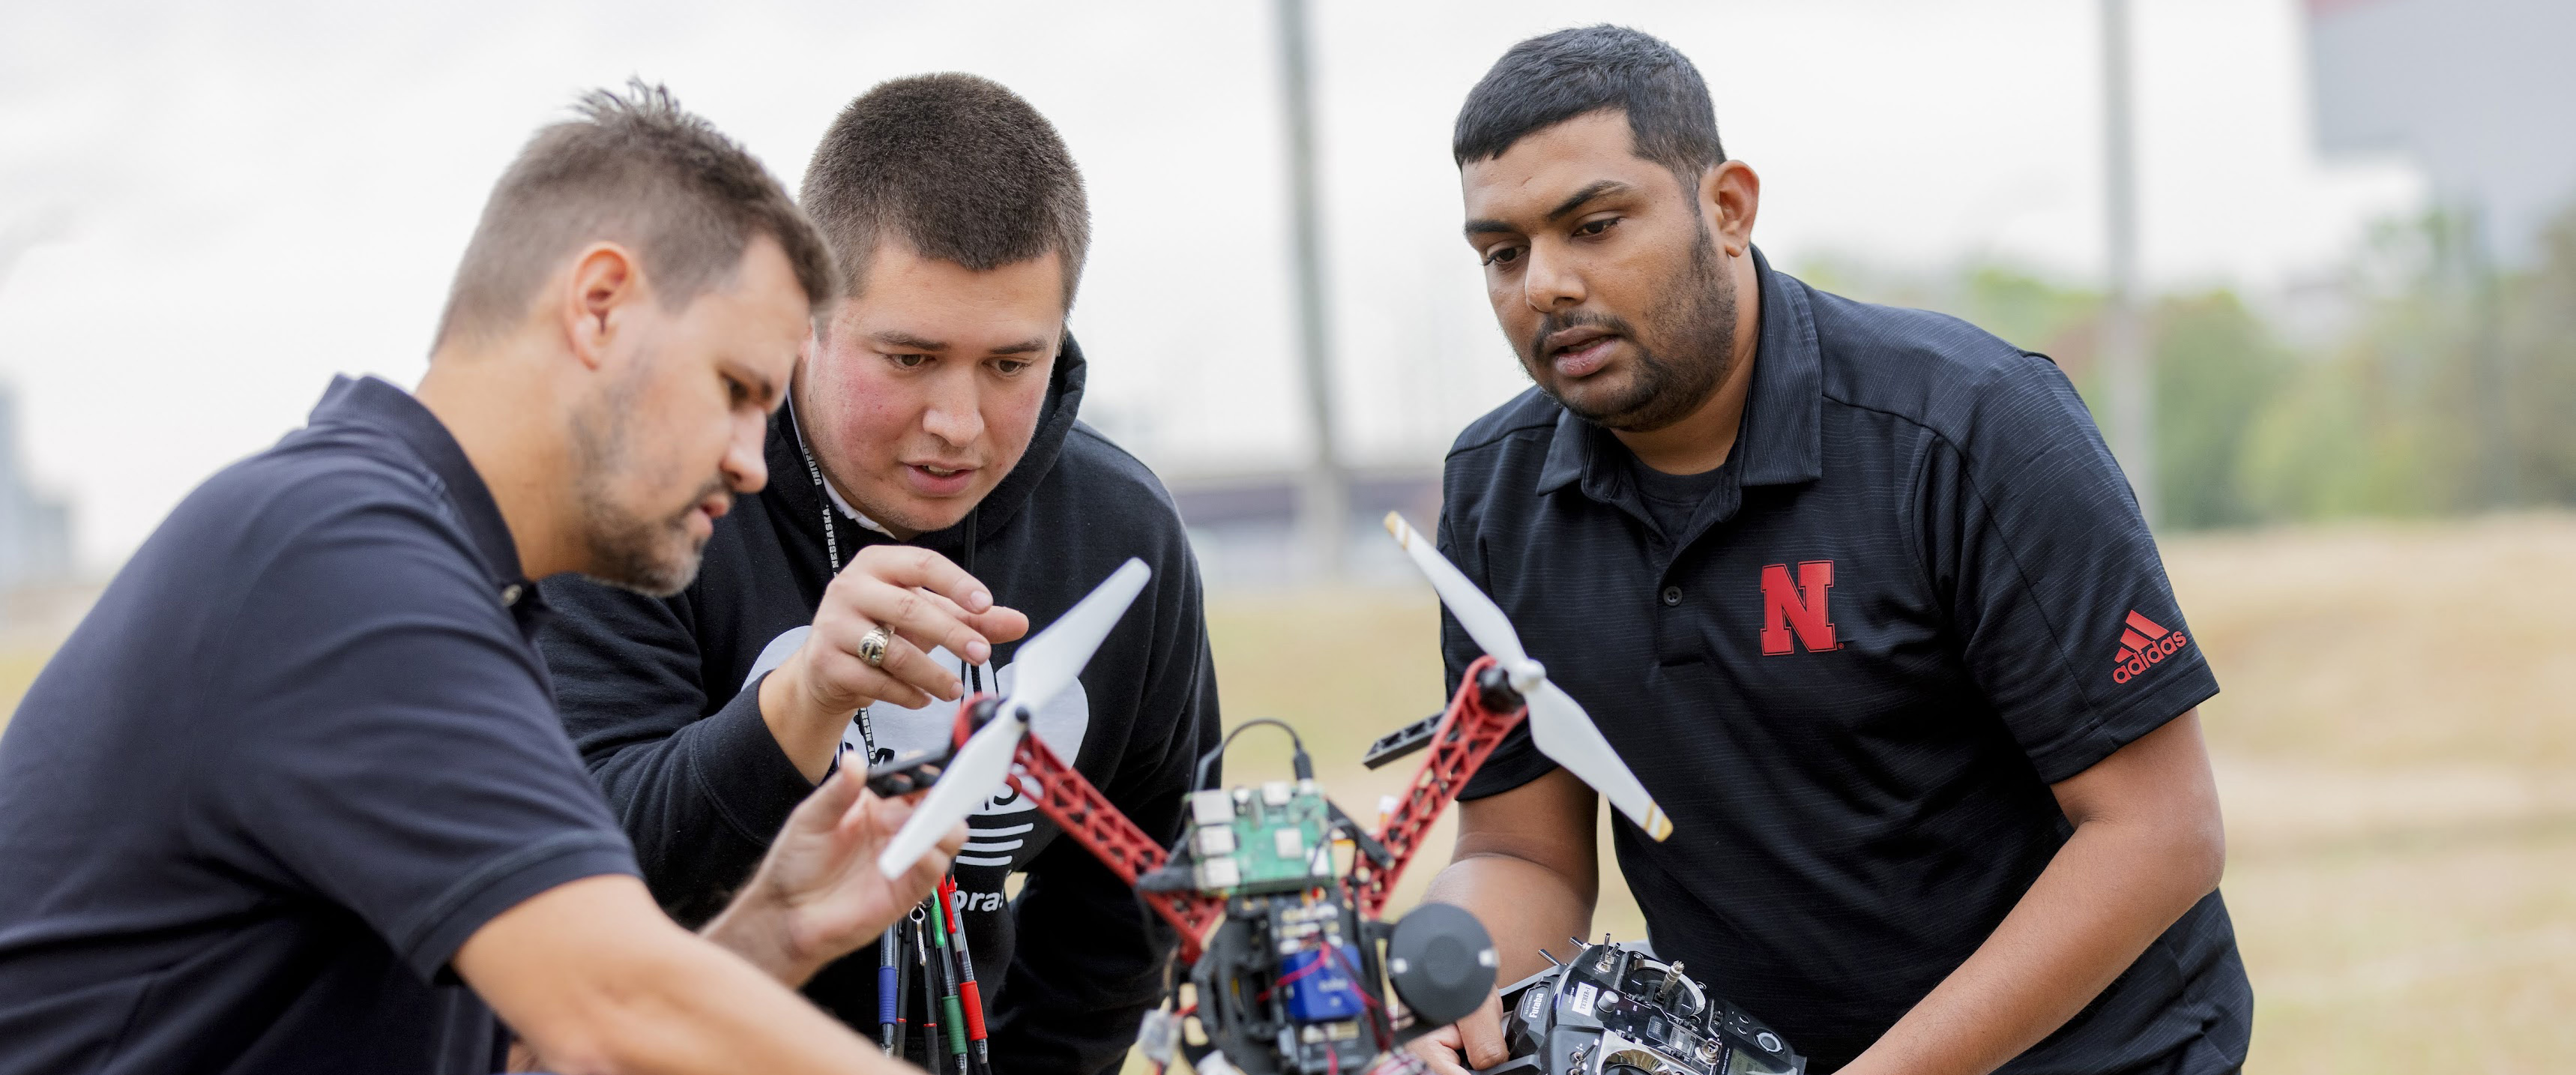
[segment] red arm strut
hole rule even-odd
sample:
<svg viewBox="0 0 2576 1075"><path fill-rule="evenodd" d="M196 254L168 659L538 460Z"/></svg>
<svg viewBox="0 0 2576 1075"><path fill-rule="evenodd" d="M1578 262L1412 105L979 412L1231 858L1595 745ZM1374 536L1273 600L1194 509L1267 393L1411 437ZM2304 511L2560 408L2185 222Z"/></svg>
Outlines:
<svg viewBox="0 0 2576 1075"><path fill-rule="evenodd" d="M1164 866L1169 853L1122 814L1076 770L1060 761L1037 735L1029 733L1020 740L1011 780L1043 813L1132 887L1140 877ZM1204 940L1223 916L1224 902L1219 898L1195 892L1148 892L1141 896L1177 930L1183 965L1194 965L1200 956Z"/></svg>
<svg viewBox="0 0 2576 1075"><path fill-rule="evenodd" d="M1496 661L1487 655L1469 666L1435 734L1427 755L1376 838L1391 854L1391 863L1383 869L1369 869L1365 858L1358 862L1353 882L1362 915L1373 920L1380 916L1395 884L1436 820L1505 735L1525 717L1525 706L1499 713L1486 707L1479 679Z"/></svg>
<svg viewBox="0 0 2576 1075"><path fill-rule="evenodd" d="M1499 713L1486 707L1479 678L1495 661L1485 656L1471 665L1434 735L1430 750L1377 837L1392 855L1388 867L1376 869L1364 858L1355 864L1353 886L1362 916L1377 920L1393 888L1433 824L1505 735L1525 717L1525 707ZM1128 819L1076 770L1059 760L1037 735L1021 738L1010 780L1045 815L1130 885L1165 865L1169 853ZM1177 930L1183 965L1194 965L1202 953L1204 940L1224 915L1224 899L1200 892L1145 892L1142 898ZM961 744L969 733L968 706L961 706L957 736Z"/></svg>

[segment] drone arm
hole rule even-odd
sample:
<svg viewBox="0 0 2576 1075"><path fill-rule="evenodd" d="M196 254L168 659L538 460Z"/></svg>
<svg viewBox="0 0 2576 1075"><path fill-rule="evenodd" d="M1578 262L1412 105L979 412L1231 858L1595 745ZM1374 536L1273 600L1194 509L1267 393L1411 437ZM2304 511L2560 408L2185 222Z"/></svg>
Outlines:
<svg viewBox="0 0 2576 1075"><path fill-rule="evenodd" d="M1497 663L1488 655L1470 665L1430 741L1428 754L1399 798L1377 838L1391 860L1386 866L1359 871L1354 881L1363 916L1378 918L1401 875L1437 820L1508 732L1524 718L1526 710L1506 687L1485 682Z"/></svg>
<svg viewBox="0 0 2576 1075"><path fill-rule="evenodd" d="M1038 809L1130 886L1164 866L1170 854L1122 813L1078 771L1058 759L1039 737L1031 734L1020 741L1011 779ZM1207 935L1223 917L1223 901L1191 891L1148 891L1139 895L1177 930L1183 964L1196 963Z"/></svg>

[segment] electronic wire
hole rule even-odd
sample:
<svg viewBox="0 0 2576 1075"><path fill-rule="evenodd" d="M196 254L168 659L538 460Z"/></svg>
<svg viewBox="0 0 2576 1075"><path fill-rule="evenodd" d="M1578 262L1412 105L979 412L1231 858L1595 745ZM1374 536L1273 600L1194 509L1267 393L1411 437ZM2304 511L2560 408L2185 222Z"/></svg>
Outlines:
<svg viewBox="0 0 2576 1075"><path fill-rule="evenodd" d="M1257 726L1277 727L1288 735L1292 744L1292 771L1299 780L1313 778L1312 762L1294 728L1282 721L1271 718L1256 718L1244 722L1228 732L1218 746L1201 757L1197 764L1193 788L1202 789L1209 787L1212 768L1227 751L1235 738L1247 729Z"/></svg>
<svg viewBox="0 0 2576 1075"><path fill-rule="evenodd" d="M942 880L939 899L949 911L947 923L961 973L960 990L966 1030L973 1050L976 1068L989 1073L991 1066L985 1014L964 926L963 897L952 873Z"/></svg>

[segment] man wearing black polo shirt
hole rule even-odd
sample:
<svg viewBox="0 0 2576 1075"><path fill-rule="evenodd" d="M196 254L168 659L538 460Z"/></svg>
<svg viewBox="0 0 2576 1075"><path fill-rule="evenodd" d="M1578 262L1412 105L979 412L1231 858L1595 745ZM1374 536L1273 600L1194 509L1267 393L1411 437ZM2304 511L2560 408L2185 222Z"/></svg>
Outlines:
<svg viewBox="0 0 2576 1075"><path fill-rule="evenodd" d="M1751 245L1759 179L1721 151L1707 89L1688 60L1654 37L1603 25L1537 37L1511 48L1469 95L1455 127L1469 241L1482 260L1494 311L1538 387L1468 427L1449 454L1439 546L1499 602L1553 680L1582 701L1675 825L1661 844L1614 816L1613 844L1658 952L1784 1033L1819 1073L2224 1072L2243 1062L2253 1002L2217 888L2224 838L2194 708L2217 688L2185 626L2129 490L2070 384L2053 364L1948 317L1850 302L1774 271ZM1587 928L1596 894L1595 794L1537 753L1522 730L1501 746L1465 792L1457 854L1429 895L1478 912L1519 977ZM1502 1059L1491 1006L1427 1050L1445 1070ZM1451 619L1443 636L1452 683L1477 652Z"/></svg>
<svg viewBox="0 0 2576 1075"><path fill-rule="evenodd" d="M502 1064L501 1018L554 1070L566 1072L884 1072L902 1069L785 988L871 937L927 892L948 856L933 854L900 885L881 881L872 860L909 808L867 796L854 776L827 782L794 811L726 910L694 937L654 907L628 844L557 723L533 633L545 610L531 579L576 571L656 593L686 585L714 519L765 481L760 434L791 373L810 316L835 293L835 268L820 238L758 162L654 87L590 95L579 119L540 130L495 189L464 258L417 396L375 379L336 379L304 428L199 486L132 557L32 686L0 741L0 1073L348 1072L476 1075ZM953 566L906 580L975 610L940 638L1010 617Z"/></svg>

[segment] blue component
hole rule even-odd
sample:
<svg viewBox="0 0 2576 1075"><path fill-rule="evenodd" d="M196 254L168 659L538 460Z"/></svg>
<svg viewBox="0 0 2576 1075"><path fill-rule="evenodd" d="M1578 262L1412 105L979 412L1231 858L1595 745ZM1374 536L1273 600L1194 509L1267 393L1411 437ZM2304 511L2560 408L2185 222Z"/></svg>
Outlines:
<svg viewBox="0 0 2576 1075"><path fill-rule="evenodd" d="M1359 1017L1365 1008L1362 995L1345 968L1355 968L1359 965L1358 951L1350 944L1335 944L1340 961L1331 960L1322 950L1303 950L1290 955L1281 965L1280 976L1286 983L1286 1011L1291 1020L1302 1023L1337 1021Z"/></svg>

